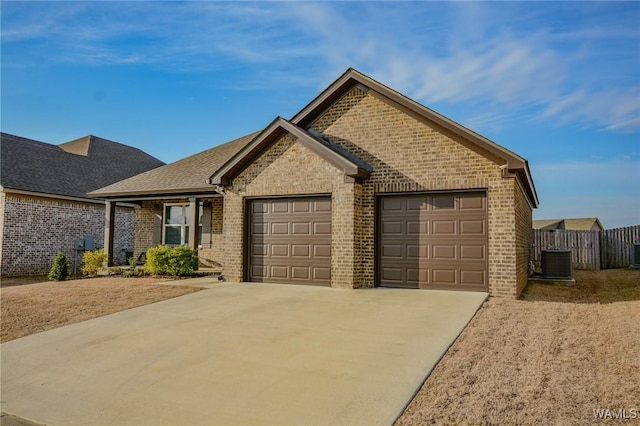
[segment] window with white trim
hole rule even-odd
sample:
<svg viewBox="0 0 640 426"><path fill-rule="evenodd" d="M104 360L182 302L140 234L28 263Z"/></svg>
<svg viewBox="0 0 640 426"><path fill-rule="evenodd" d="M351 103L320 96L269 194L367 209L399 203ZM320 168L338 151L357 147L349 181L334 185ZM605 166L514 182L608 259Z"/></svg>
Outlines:
<svg viewBox="0 0 640 426"><path fill-rule="evenodd" d="M163 223L163 239L162 243L166 245L180 245L189 244L189 219L191 206L188 204L165 204L164 208ZM203 206L200 204L198 217L199 231L199 240L202 241L202 230Z"/></svg>

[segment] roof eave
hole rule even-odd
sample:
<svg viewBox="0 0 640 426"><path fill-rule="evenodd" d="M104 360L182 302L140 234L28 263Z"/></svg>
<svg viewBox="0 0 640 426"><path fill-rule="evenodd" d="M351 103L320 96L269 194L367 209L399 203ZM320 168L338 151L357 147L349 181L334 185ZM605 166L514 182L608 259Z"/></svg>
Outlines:
<svg viewBox="0 0 640 426"><path fill-rule="evenodd" d="M162 198L163 195L171 196L182 195L186 196L200 194L205 194L214 193L217 189L213 185L206 187L180 188L170 189L144 190L113 192L101 192L95 191L87 194L90 198L107 199L119 198L117 199L127 198L134 199L141 196L152 196L155 198Z"/></svg>

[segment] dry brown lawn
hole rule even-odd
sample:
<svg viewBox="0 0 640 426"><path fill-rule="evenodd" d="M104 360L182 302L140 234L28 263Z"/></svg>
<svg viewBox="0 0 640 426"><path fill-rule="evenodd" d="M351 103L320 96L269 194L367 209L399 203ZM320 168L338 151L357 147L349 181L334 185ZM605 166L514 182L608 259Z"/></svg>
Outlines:
<svg viewBox="0 0 640 426"><path fill-rule="evenodd" d="M70 324L194 292L200 290L199 288L158 284L168 280L164 278L125 278L113 276L55 282L31 282L39 279L4 279L0 291L0 341L4 342L25 336Z"/></svg>
<svg viewBox="0 0 640 426"><path fill-rule="evenodd" d="M398 421L397 425L450 424L584 425L604 422L595 418L594 409L625 410L625 416L638 418L623 420L607 419L605 423L640 424L640 270L619 270L574 271L577 284L571 288L542 284L529 284L520 300L489 299L436 367Z"/></svg>
<svg viewBox="0 0 640 426"><path fill-rule="evenodd" d="M537 284L528 286L520 301L492 298L487 301L440 362L399 419L396 425L458 424L578 425L600 423L594 417L594 409L626 410L628 416L636 409L639 419L622 421L625 425L640 422L640 270L606 270L602 271L575 271L577 285L570 287ZM198 288L158 285L161 279L108 277L61 282L47 282L0 288L1 338L3 342L23 336L192 292ZM608 419L606 423L619 423Z"/></svg>

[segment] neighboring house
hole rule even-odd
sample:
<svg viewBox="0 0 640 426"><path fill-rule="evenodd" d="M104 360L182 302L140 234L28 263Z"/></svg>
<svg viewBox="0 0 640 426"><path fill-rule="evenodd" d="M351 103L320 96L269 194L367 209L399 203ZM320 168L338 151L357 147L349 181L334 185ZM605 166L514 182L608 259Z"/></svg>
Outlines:
<svg viewBox="0 0 640 426"><path fill-rule="evenodd" d="M598 218L580 218L558 219L553 219L533 220L533 229L548 230L567 230L590 231L603 231L604 229Z"/></svg>
<svg viewBox="0 0 640 426"><path fill-rule="evenodd" d="M533 208L539 205L527 160L351 68L289 120L278 117L263 130L99 190L89 195L107 200L109 206L116 202L137 203L134 247L136 255L157 244L186 244L199 249L199 257L222 265L227 280L308 284L353 288L374 286L489 291L492 295L517 297L527 284ZM114 213L111 207L106 212L111 223Z"/></svg>
<svg viewBox="0 0 640 426"><path fill-rule="evenodd" d="M73 264L75 254L74 241L90 235L97 246L102 246L104 240L105 220L105 202L88 197L86 193L165 164L138 149L93 136L88 136L60 145L53 145L1 132L0 215L0 260L2 276L43 274L47 273L57 252L63 252ZM133 204L118 206L118 214L113 260L125 264L126 251L133 251Z"/></svg>

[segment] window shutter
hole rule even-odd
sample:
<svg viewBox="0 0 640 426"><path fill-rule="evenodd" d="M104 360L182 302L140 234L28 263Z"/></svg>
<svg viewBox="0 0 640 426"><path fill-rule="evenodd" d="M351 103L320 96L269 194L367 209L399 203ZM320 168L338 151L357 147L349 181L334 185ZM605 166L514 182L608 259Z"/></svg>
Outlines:
<svg viewBox="0 0 640 426"><path fill-rule="evenodd" d="M204 202L202 208L203 208L202 217L202 241L200 241L200 245L204 248L211 248L212 214L212 204L209 202Z"/></svg>
<svg viewBox="0 0 640 426"><path fill-rule="evenodd" d="M153 239L152 241L154 246L160 245L162 242L162 237L163 215L163 204L154 204L154 208L153 231Z"/></svg>

